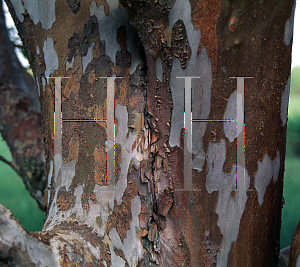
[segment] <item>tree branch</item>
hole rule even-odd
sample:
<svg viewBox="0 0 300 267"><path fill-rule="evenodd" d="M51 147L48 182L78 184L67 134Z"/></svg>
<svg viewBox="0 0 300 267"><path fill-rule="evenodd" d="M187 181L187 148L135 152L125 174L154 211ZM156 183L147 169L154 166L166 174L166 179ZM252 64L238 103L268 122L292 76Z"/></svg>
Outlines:
<svg viewBox="0 0 300 267"><path fill-rule="evenodd" d="M58 266L54 256L51 251L49 244L48 246L43 242L38 239L31 236L27 233L19 222L15 219L10 211L0 204L0 245L1 249L0 256L0 263L4 262L10 266L34 266L38 265L49 266Z"/></svg>
<svg viewBox="0 0 300 267"><path fill-rule="evenodd" d="M85 225L73 224L68 223L60 225L55 231L46 231L29 233L25 231L21 224L15 219L10 211L0 204L0 262L1 266L51 266L55 267L62 266L73 266L77 263L85 267L85 263L89 263L89 266L104 266L100 260L106 259L108 262L109 252L105 243L93 233L91 228Z"/></svg>
<svg viewBox="0 0 300 267"><path fill-rule="evenodd" d="M12 162L10 162L4 158L4 157L0 155L0 161L1 161L7 164L8 165L17 172L17 169L13 166Z"/></svg>
<svg viewBox="0 0 300 267"><path fill-rule="evenodd" d="M0 51L3 51L0 55L1 68L0 73L0 123L1 127L0 132L3 138L6 142L11 152L13 159L13 165L2 157L1 160L12 167L23 180L27 189L33 198L38 202L39 206L42 210L46 210L47 200L46 185L47 179L44 167L44 147L42 139L41 126L41 116L38 96L33 77L27 73L20 63L14 51L14 44L10 41L7 29L5 23L2 1L0 1Z"/></svg>

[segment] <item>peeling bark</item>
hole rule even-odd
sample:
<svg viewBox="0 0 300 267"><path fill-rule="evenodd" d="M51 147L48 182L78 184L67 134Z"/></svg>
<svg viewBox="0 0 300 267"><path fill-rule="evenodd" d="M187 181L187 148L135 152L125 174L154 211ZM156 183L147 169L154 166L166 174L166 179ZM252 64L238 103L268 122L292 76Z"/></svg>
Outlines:
<svg viewBox="0 0 300 267"><path fill-rule="evenodd" d="M12 1L10 7L29 53L29 58L39 87L46 152L46 166L50 187L48 212L43 231L36 235L41 238L51 232L51 251L60 265L65 266L74 262L87 266L94 264L108 266L276 266L278 262L286 129L285 119L289 80L291 47L290 32L293 1L285 1L276 5L269 1L164 1L119 1L105 1L56 1L48 22L43 18L44 10L38 7L35 15L25 2ZM234 98L239 98L235 81L227 76L254 76L245 85L245 189L241 191L234 191L236 174L244 171L239 160L236 166L236 139L243 138L240 126L237 137L233 133L234 125L210 120L234 119L235 109L242 110L240 103L235 104ZM54 97L57 81L45 78L49 76L61 77L63 126L61 152L54 144ZM184 122L186 79L183 77L196 77L191 82L191 102L193 118L203 121L192 125L193 143ZM106 124L113 86L115 133ZM191 155L191 189L184 190L187 169L184 165L187 155ZM114 175L109 174L108 152L114 147L115 152Z"/></svg>

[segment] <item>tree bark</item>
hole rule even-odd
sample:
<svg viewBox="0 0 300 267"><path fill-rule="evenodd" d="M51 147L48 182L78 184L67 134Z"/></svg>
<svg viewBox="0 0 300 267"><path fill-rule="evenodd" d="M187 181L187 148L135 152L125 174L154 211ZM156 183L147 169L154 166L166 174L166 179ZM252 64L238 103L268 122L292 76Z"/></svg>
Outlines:
<svg viewBox="0 0 300 267"><path fill-rule="evenodd" d="M46 169L49 179L48 215L42 232L33 235L52 251L56 264L63 266L75 265L94 266L278 266L288 97L289 87L294 4L292 0L279 2L274 5L274 1L124 1L49 1L45 2L24 0L20 1L7 1L29 55L29 60L37 81L41 104L44 140L46 147ZM62 119L62 135L59 128ZM56 130L53 123L55 115Z"/></svg>
<svg viewBox="0 0 300 267"><path fill-rule="evenodd" d="M0 100L0 131L12 154L13 161L9 162L1 156L1 160L10 165L24 181L26 188L34 199L38 202L39 207L45 211L47 204L47 194L46 190L47 179L44 168L45 159L44 154L44 147L42 139L40 107L38 97L34 80L21 65L14 51L14 46L9 38L7 30L1 0L0 7Z"/></svg>

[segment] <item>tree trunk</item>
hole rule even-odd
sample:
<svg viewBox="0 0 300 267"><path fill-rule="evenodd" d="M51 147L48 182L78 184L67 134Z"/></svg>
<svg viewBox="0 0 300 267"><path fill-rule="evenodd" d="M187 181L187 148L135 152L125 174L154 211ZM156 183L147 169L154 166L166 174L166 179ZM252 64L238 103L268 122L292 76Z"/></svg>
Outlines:
<svg viewBox="0 0 300 267"><path fill-rule="evenodd" d="M48 213L42 232L25 234L15 225L23 239L20 246L31 264L102 266L278 266L286 131L287 109L289 89L294 4L292 0L276 2L272 1L187 1L183 0L155 1L98 0L94 1L14 1L7 2L28 53L28 57L36 78L41 103L43 131L46 148L46 170L49 180ZM1 258L7 262L19 259L12 237L0 241L7 251ZM31 253L33 239L41 243L40 253ZM7 210L2 208L7 227L13 223Z"/></svg>

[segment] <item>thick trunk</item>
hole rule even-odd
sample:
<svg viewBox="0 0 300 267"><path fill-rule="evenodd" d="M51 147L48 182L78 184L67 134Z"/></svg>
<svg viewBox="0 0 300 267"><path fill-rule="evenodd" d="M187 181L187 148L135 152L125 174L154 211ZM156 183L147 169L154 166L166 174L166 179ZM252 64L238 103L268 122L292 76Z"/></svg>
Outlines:
<svg viewBox="0 0 300 267"><path fill-rule="evenodd" d="M123 6L116 1L49 1L45 2L24 0L8 3L29 53L29 59L37 80L41 101L43 129L46 147L46 168L49 179L49 196L48 215L42 233L33 235L52 250L57 264L64 266L75 263L95 266L276 266L278 261L285 148L285 142L293 17L293 1L282 1L274 5L274 1L120 1ZM56 119L55 130L53 123L54 115Z"/></svg>

